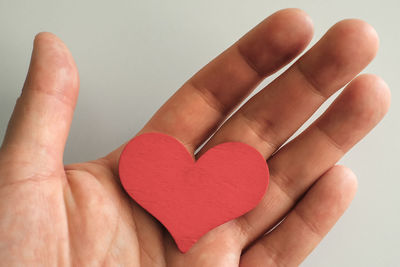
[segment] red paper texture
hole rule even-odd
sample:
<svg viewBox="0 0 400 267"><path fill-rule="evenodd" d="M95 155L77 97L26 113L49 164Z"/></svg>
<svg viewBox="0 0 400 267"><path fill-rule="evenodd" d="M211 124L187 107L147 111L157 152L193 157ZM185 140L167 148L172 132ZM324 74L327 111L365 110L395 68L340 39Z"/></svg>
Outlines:
<svg viewBox="0 0 400 267"><path fill-rule="evenodd" d="M174 239L180 251L185 252L202 236L212 229L249 211L257 205L265 193L269 178L267 163L260 153L251 146L238 142L229 142L218 145L210 149L196 161L181 143L172 137L161 133L146 133L132 139L126 146L120 157L119 170L121 182L126 191L135 201L156 218L166 227Z"/></svg>

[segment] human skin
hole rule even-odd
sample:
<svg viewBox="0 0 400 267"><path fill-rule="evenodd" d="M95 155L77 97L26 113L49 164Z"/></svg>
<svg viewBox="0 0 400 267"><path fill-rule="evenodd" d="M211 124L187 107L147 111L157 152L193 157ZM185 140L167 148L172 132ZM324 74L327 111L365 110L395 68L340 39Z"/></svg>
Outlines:
<svg viewBox="0 0 400 267"><path fill-rule="evenodd" d="M78 95L79 80L77 68L67 47L52 33L41 33L36 36L29 71L9 124L0 152L0 258L3 266L189 266L193 267L222 266L295 266L301 263L333 226L348 206L356 192L357 182L355 175L347 167L335 165L339 159L377 124L388 110L390 99L389 89L383 80L372 74L357 75L374 57L378 48L378 37L373 28L363 21L352 19L338 22L310 49L287 70L253 97L219 128L226 118L262 80L290 62L306 48L313 35L312 21L303 11L296 9L285 9L271 15L193 76L160 108L138 134L149 132L161 132L176 137L192 153L212 134L217 131L195 157L198 157L211 147L227 141L239 141L255 147L267 160L270 170L270 184L267 192L257 207L251 211L208 232L185 254L179 252L169 233L150 215L127 196L120 184L118 173L118 159L124 145L100 159L63 166L63 152ZM325 100L347 83L349 83L324 114L292 141L282 146ZM269 232L283 218L283 222Z"/></svg>

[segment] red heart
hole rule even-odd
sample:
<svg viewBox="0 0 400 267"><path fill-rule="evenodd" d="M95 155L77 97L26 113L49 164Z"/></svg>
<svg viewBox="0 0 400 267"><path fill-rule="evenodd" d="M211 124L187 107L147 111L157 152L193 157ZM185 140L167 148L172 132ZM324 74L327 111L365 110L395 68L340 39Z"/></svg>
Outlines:
<svg viewBox="0 0 400 267"><path fill-rule="evenodd" d="M242 215L256 206L264 194L268 184L269 174L266 162L260 153L251 146L238 142L229 142L218 145L210 149L196 161L181 143L172 137L161 133L147 133L136 137L127 144L121 155L119 163L119 172L122 185L130 196L140 205L160 221L169 231L181 251L186 252L199 238L210 230L226 222Z"/></svg>

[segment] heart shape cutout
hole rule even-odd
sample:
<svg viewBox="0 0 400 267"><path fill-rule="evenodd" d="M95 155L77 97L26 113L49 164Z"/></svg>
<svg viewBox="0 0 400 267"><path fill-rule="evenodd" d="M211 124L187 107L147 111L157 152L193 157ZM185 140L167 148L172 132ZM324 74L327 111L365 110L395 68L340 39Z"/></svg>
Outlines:
<svg viewBox="0 0 400 267"><path fill-rule="evenodd" d="M135 201L163 224L173 237L180 251L187 252L199 238L212 229L226 222L242 215L254 208L264 195L268 185L269 175L267 163L260 153L251 146L238 142L229 142L218 145L210 149L196 161L191 153L187 151L183 144L169 135L158 133L145 133L134 138L126 145L120 157L119 164L119 173L122 185L126 191Z"/></svg>

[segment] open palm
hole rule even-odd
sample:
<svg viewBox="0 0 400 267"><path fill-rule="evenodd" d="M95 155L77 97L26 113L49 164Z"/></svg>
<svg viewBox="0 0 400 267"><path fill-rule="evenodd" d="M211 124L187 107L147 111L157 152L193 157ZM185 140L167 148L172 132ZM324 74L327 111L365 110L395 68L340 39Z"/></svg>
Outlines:
<svg viewBox="0 0 400 267"><path fill-rule="evenodd" d="M240 141L255 147L268 161L271 177L267 193L256 208L243 216L217 227L205 235L185 254L180 253L168 232L150 215L128 197L120 185L117 164L123 145L103 158L89 162L64 166L62 156L78 94L79 81L76 66L66 46L53 34L41 33L36 36L29 71L21 96L18 100L0 151L0 258L5 266L21 265L26 266L99 266L293 266L297 265L310 253L343 213L356 192L356 179L350 170L334 164L379 122L388 109L390 96L388 88L381 79L373 75L364 75L354 78L375 56L378 46L378 38L372 27L359 20L347 20L337 23L306 53L281 75L248 101L226 121L224 121L261 81L288 63L305 49L312 36L312 22L305 13L296 9L287 9L278 12L266 19L186 82L159 110L138 134L146 132L162 132L173 136L182 142L192 154L211 134L215 134L197 154L196 158L211 147L226 141ZM326 99L350 81L344 90L326 112L302 133L284 146L285 142L314 112Z"/></svg>

